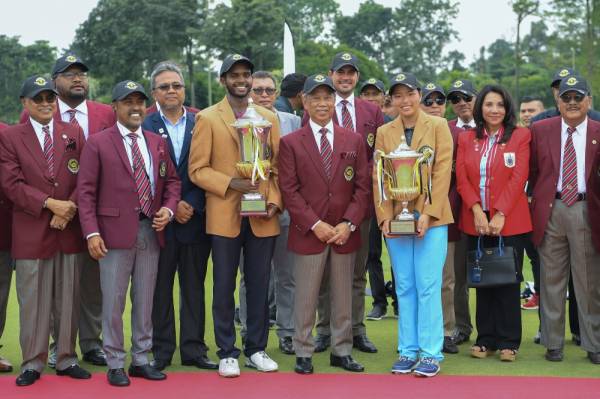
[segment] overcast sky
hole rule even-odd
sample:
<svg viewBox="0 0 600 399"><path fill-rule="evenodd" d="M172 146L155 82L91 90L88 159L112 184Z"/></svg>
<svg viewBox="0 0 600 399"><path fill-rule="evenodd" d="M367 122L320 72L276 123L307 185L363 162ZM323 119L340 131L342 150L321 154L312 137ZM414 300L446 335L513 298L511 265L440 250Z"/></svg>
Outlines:
<svg viewBox="0 0 600 399"><path fill-rule="evenodd" d="M2 0L2 21L0 28L0 34L11 36L20 36L22 44L30 44L37 40L48 40L51 44L61 49L66 48L73 41L76 29L86 18L96 4L98 0L54 0L50 1L42 0L18 0L12 1ZM459 39L451 44L448 49L457 49L464 53L468 61L472 61L478 54L481 46L488 45L498 38L503 37L508 40L513 40L516 33L515 19L508 0L459 0L459 14L454 24L455 29L459 32ZM345 14L351 14L357 11L361 1L353 0L338 0L341 6L341 11ZM396 6L399 0L375 0L386 6ZM532 17L526 19L522 29L524 33L528 33Z"/></svg>

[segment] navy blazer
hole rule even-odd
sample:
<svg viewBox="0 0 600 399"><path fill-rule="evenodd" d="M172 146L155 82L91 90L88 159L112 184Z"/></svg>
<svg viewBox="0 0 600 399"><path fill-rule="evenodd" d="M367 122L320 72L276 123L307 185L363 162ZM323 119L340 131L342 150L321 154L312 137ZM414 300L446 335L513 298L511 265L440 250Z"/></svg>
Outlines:
<svg viewBox="0 0 600 399"><path fill-rule="evenodd" d="M146 117L142 125L143 129L166 137L172 162L176 165L177 173L181 181L181 199L191 205L194 209L194 214L190 220L185 224L180 224L175 220L167 225L166 232L166 239L169 241L174 239L183 244L196 244L210 241L206 234L205 217L205 194L204 190L192 183L188 174L188 159L193 130L195 122L195 114L187 111L186 118L185 135L180 157L178 164L174 153L174 148L169 133L159 112L156 112Z"/></svg>

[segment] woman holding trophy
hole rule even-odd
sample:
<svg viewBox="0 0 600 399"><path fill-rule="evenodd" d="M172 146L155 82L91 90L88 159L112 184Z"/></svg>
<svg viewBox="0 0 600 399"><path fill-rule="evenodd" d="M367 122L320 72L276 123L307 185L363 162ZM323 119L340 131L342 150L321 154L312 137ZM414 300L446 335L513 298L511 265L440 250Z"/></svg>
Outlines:
<svg viewBox="0 0 600 399"><path fill-rule="evenodd" d="M443 358L443 322L441 296L442 272L447 250L447 225L453 222L448 195L451 176L453 144L452 137L445 119L425 114L420 108L421 97L419 84L415 76L409 73L400 73L393 80L389 91L393 104L399 111L399 117L378 129L375 146L376 158L374 185L375 208L379 225L385 237L395 279L399 308L398 328L399 332L399 358L392 367L392 373L407 374L413 372L416 376L433 377L440 371L439 363Z"/></svg>

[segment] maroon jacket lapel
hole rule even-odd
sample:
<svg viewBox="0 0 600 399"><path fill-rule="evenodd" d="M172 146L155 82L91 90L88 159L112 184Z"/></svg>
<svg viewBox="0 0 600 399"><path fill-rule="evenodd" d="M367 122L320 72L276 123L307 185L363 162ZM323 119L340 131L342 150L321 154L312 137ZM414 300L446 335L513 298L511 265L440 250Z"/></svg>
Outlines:
<svg viewBox="0 0 600 399"><path fill-rule="evenodd" d="M560 172L561 153L562 149L561 142L561 134L562 118L559 117L554 119L549 127L547 132L541 134L547 134L548 138L548 143L550 147L551 157L553 162L554 170L558 172L557 177Z"/></svg>
<svg viewBox="0 0 600 399"><path fill-rule="evenodd" d="M341 132L339 127L336 125L334 125L334 129L333 152L333 160L331 173L332 181L337 172L341 157L341 153L343 152L343 148L345 147L346 137L345 137L347 133Z"/></svg>
<svg viewBox="0 0 600 399"><path fill-rule="evenodd" d="M21 138L25 146L28 150L32 157L39 167L42 173L45 178L51 181L52 179L49 172L48 165L41 146L34 129L29 119L27 121L23 127L21 131L22 135Z"/></svg>
<svg viewBox="0 0 600 399"><path fill-rule="evenodd" d="M116 124L111 129L105 133L110 134L111 140L125 168L133 179L133 173L124 145L126 145Z"/></svg>
<svg viewBox="0 0 600 399"><path fill-rule="evenodd" d="M594 161L594 159L600 145L600 123L596 123L593 119L588 118L587 134L586 141L585 171L585 181L588 182L590 178L590 175Z"/></svg>
<svg viewBox="0 0 600 399"><path fill-rule="evenodd" d="M65 153L66 147L65 142L68 138L67 134L62 132L66 131L65 130L63 125L55 119L53 122L54 125L53 130L53 143L55 162L55 168L59 166ZM55 170L55 175L59 172Z"/></svg>
<svg viewBox="0 0 600 399"><path fill-rule="evenodd" d="M329 185L329 181L325 173L321 156L318 149L314 136L309 123L308 123L303 127L302 136L302 143L305 148L307 153L311 159L313 164L321 177Z"/></svg>
<svg viewBox="0 0 600 399"><path fill-rule="evenodd" d="M164 148L161 149L160 140L155 139L160 137L154 134L144 131L143 132L147 145L148 151L150 155L151 159L153 174L155 185L156 188L159 181L159 165L163 158L164 152Z"/></svg>

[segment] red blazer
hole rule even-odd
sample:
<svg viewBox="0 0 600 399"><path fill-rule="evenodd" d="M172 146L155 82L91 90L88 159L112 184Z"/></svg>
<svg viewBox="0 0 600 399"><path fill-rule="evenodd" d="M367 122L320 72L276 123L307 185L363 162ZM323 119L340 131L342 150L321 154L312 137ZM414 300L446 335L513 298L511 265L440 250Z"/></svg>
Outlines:
<svg viewBox="0 0 600 399"><path fill-rule="evenodd" d="M151 106L147 107L146 112L146 117L157 112L158 112L157 105L156 107L156 102L153 102ZM201 111L200 109L189 106L184 106L187 111L191 113L196 114Z"/></svg>
<svg viewBox="0 0 600 399"><path fill-rule="evenodd" d="M541 244L555 198L559 176L561 153L561 124L562 118L559 116L535 122L531 127L532 137L529 184L532 190L532 198L531 207L533 222L533 235L532 240L535 245ZM593 174L597 175L597 170L593 168L600 144L600 123L588 118L585 166L586 183L592 190L588 188L587 192L594 196L596 184ZM596 206L590 203L597 204L596 200L588 200L589 220L594 238L600 234L600 215Z"/></svg>
<svg viewBox="0 0 600 399"><path fill-rule="evenodd" d="M78 179L79 213L84 237L95 232L100 233L108 249L131 249L135 244L138 230L140 206L133 174L121 134L116 125L90 137L82 154L81 167ZM153 133L145 131L143 133L152 159L155 187L154 199L151 210L153 214L162 207L167 207L175 214L181 191L181 184L174 165L171 160L165 139ZM162 163L166 168L164 176L160 177L159 170ZM164 245L163 231L158 234L160 246Z"/></svg>
<svg viewBox="0 0 600 399"><path fill-rule="evenodd" d="M0 183L5 194L13 204L12 248L11 253L14 259L47 259L59 252L70 254L86 251L82 238L79 222L76 216L63 231L50 228L51 212L43 207L44 201L49 197L56 199L77 201L76 185L77 181L77 170L73 171L72 163L78 164L85 141L82 130L67 123L53 120L53 142L55 154L55 179L50 176L42 149L30 122L9 127L0 133Z"/></svg>
<svg viewBox="0 0 600 399"><path fill-rule="evenodd" d="M448 226L448 242L454 242L459 241L462 236L458 227L458 222L460 219L460 211L462 204L461 198L457 190L456 175L456 160L458 144L458 138L460 133L464 132L464 129L456 127L456 120L452 121L448 121L448 125L453 139L453 157L451 179L448 197L450 202L453 216L455 222L449 225Z"/></svg>
<svg viewBox="0 0 600 399"><path fill-rule="evenodd" d="M326 245L315 236L311 228L319 219L334 226L347 219L357 226L364 220L366 211L373 201L369 195L370 176L365 147L359 135L334 125L332 177L331 181L326 177L319 151L310 126L306 126L281 138L279 157L279 184L285 205L291 217L288 241L288 249L299 254L315 254L323 252ZM361 245L360 234L357 228L343 246L334 245L333 249L338 253L350 253L358 250Z"/></svg>
<svg viewBox="0 0 600 399"><path fill-rule="evenodd" d="M11 237L12 215L12 203L8 200L0 185L0 251L10 251L11 245ZM0 123L0 131L9 126L1 122Z"/></svg>
<svg viewBox="0 0 600 399"><path fill-rule="evenodd" d="M532 230L531 218L526 194L524 188L528 177L531 133L528 128L515 128L509 141L499 146L493 163L491 167L490 194L490 201L488 205L491 219L498 209L506 215L505 224L500 234L507 236L525 233ZM481 203L479 187L480 177L480 140L476 139L476 130L469 130L459 135L456 165L457 188L462 200L459 227L464 233L471 235L478 235L475 229L473 213L471 209L474 204ZM506 165L505 157L506 153L514 153L514 163L512 167Z"/></svg>
<svg viewBox="0 0 600 399"><path fill-rule="evenodd" d="M85 100L88 108L88 131L90 135L95 134L116 124L116 117L114 111L111 106L101 103L89 100ZM20 123L26 122L29 116L28 111L23 110L20 117ZM57 108L54 117L55 120L62 121L57 102Z"/></svg>

